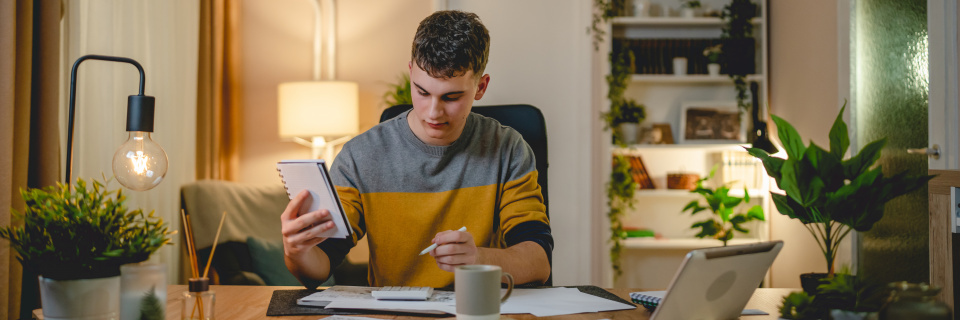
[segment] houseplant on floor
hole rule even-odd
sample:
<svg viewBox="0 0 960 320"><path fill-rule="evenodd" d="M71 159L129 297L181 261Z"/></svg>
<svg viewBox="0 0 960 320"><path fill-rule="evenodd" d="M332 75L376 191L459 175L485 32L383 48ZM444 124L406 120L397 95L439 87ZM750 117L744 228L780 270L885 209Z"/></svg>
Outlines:
<svg viewBox="0 0 960 320"><path fill-rule="evenodd" d="M24 223L0 228L0 238L9 240L24 268L38 272L45 318L116 317L119 310L120 265L143 261L162 246L170 242L170 233L162 220L140 210L128 210L124 205L125 198L120 190L108 191L104 182L96 181L90 183L78 178L74 186L62 184L40 189L20 190L26 205L24 213L14 212L14 217Z"/></svg>
<svg viewBox="0 0 960 320"><path fill-rule="evenodd" d="M829 134L830 146L828 151L812 143L805 147L802 138L792 125L777 116L773 116L780 140L788 155L787 159L777 158L758 148L748 148L749 153L762 161L768 175L772 177L785 194L771 193L771 197L780 213L800 221L815 238L825 258L828 276L834 275L834 262L840 242L853 230L862 231L870 230L884 215L884 203L899 196L922 188L934 176L924 175L914 175L904 172L891 175L884 174L881 166L874 166L886 142L882 139L866 144L856 155L844 160L850 141L847 127L842 118L845 104L835 120ZM819 282L818 278L810 285L804 285L805 290L814 291Z"/></svg>

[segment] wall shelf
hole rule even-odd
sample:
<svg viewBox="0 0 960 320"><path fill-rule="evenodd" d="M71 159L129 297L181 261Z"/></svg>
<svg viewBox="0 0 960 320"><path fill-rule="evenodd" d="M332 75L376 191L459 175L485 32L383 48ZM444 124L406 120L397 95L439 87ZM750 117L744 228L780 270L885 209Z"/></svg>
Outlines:
<svg viewBox="0 0 960 320"><path fill-rule="evenodd" d="M624 241L624 246L629 249L649 249L672 250L689 250L712 247L718 247L723 245L722 241L714 239L700 239L696 238L684 239L666 239L644 238L629 238ZM747 238L739 239L735 238L729 241L727 245L738 245L756 243L763 241L755 238Z"/></svg>
<svg viewBox="0 0 960 320"><path fill-rule="evenodd" d="M733 81L727 76L729 75L722 74L718 76L712 76L704 74L684 75L660 74L633 74L630 78L631 82L636 83L648 83L657 84L655 83L670 84L672 83L677 84L714 84L733 85ZM762 75L747 75L747 81L762 81Z"/></svg>
<svg viewBox="0 0 960 320"><path fill-rule="evenodd" d="M722 20L718 17L695 17L691 18L675 17L616 17L612 19L613 26L644 26L659 27L657 26L671 27L675 26L680 27L718 27L722 26ZM754 18L751 22L756 25L762 24L763 20L759 18Z"/></svg>
<svg viewBox="0 0 960 320"><path fill-rule="evenodd" d="M688 190L676 189L638 189L634 194L634 198L647 197L694 197L699 198L700 194L692 193ZM751 189L746 191L749 192L751 198L764 197L769 194L765 191L756 189ZM730 189L729 195L740 197L744 195L743 189Z"/></svg>

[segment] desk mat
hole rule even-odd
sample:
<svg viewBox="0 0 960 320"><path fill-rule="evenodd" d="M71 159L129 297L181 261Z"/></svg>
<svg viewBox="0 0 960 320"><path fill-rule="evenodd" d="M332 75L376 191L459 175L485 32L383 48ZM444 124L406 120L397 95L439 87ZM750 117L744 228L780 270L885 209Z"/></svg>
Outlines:
<svg viewBox="0 0 960 320"><path fill-rule="evenodd" d="M346 315L369 314L396 314L396 312L392 312L372 310L332 309L326 309L319 307L311 307L301 306L297 304L296 300L308 295L323 290L312 290L303 289L299 290L275 290L272 295L266 314L268 316L322 315ZM596 286L564 286L570 288L576 288L584 293L630 305L634 304L619 297L608 291ZM437 317L446 317L449 315L423 314L414 314L418 316ZM415 315L409 314L405 313L405 315Z"/></svg>

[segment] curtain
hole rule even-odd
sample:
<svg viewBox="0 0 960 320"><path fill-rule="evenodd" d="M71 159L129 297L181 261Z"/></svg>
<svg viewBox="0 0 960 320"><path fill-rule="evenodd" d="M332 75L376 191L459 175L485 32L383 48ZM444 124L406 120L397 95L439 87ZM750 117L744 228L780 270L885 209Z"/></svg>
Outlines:
<svg viewBox="0 0 960 320"><path fill-rule="evenodd" d="M60 159L58 155L59 132L56 128L58 113L59 77L58 70L61 3L57 1L23 0L0 2L0 226L9 226L13 222L11 208L22 212L24 204L19 194L20 189L42 187L52 185L59 179ZM38 307L36 276L28 272L22 275L22 269L7 241L0 241L0 317L10 319L29 318L32 310Z"/></svg>
<svg viewBox="0 0 960 320"><path fill-rule="evenodd" d="M180 186L195 180L196 150L197 58L200 2L192 0L159 1L151 0L78 0L68 2L64 18L63 57L61 74L68 75L74 61L82 55L95 54L127 57L136 60L143 66L145 74L145 94L156 98L155 129L151 137L167 152L169 166L165 179L155 188L141 192L125 190L128 207L153 211L173 230L179 230ZM77 76L75 144L74 149L74 176L89 179L112 176L112 158L116 148L128 138L125 126L127 96L138 93L139 73L129 64L90 60L80 66ZM175 282L179 277L179 247L183 238L179 234L171 237L174 245L161 248L150 260L167 265L168 281ZM122 187L113 181L108 187L114 189Z"/></svg>
<svg viewBox="0 0 960 320"><path fill-rule="evenodd" d="M214 0L200 2L200 22L197 103L197 119L196 166L198 179L215 179L236 181L239 156L241 110L240 43L239 21L240 17L240 1Z"/></svg>

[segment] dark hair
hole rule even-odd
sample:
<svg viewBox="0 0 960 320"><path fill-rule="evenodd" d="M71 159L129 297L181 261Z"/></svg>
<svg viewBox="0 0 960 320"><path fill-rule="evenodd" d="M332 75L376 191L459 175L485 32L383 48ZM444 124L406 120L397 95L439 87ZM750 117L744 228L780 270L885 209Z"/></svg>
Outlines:
<svg viewBox="0 0 960 320"><path fill-rule="evenodd" d="M461 76L471 69L476 77L482 76L488 59L489 49L489 33L476 14L453 10L435 12L423 20L418 27L412 46L412 60L431 77L438 78L449 78Z"/></svg>

